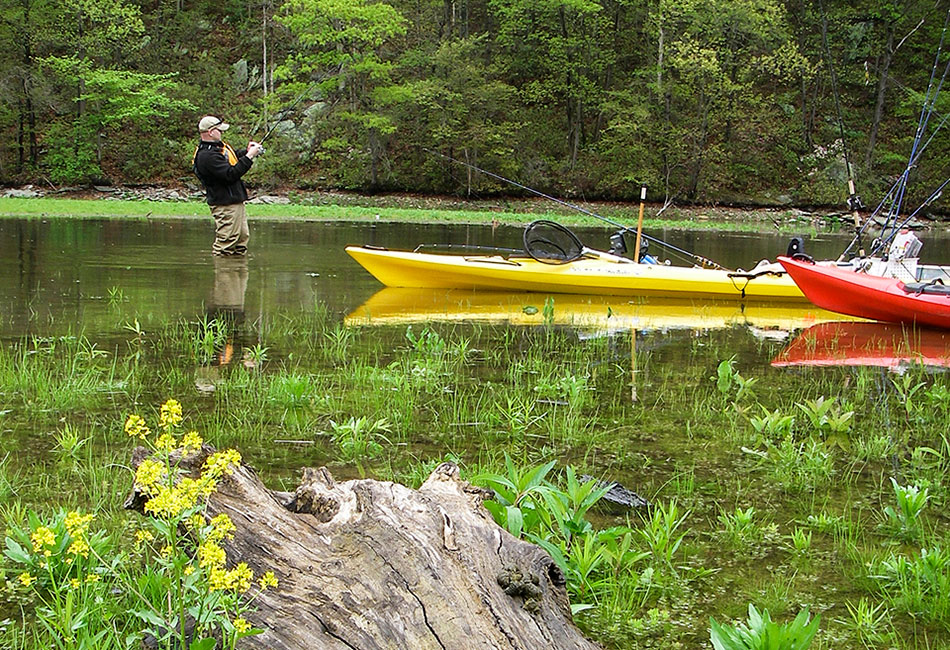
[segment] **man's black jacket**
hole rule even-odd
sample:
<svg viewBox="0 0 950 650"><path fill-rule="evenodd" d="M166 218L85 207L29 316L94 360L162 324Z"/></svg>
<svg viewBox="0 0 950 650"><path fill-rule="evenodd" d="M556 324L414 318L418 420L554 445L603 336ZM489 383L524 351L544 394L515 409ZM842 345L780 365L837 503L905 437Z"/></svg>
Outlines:
<svg viewBox="0 0 950 650"><path fill-rule="evenodd" d="M253 161L246 156L246 150L232 151L237 161L232 165L223 142L213 142L201 141L195 153L193 167L194 172L204 185L209 205L227 205L241 203L249 198L241 178L251 167Z"/></svg>

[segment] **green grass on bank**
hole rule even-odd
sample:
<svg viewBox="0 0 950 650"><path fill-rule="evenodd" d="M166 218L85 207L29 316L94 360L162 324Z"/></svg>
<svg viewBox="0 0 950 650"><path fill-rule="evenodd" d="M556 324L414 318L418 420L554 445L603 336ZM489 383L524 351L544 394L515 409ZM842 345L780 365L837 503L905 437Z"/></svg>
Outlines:
<svg viewBox="0 0 950 650"><path fill-rule="evenodd" d="M394 205L367 205L311 204L300 202L285 204L248 204L248 212L250 219L300 219L326 221L371 221L417 223L491 224L504 225L525 224L537 219L552 219L568 226L603 226L602 221L573 210L538 211L536 206L526 202L500 203L494 208L485 207L485 202L479 202L480 209L463 209L453 202L451 208L439 207L437 201L420 201L418 206ZM0 217L57 218L208 218L208 207L201 201L162 201L121 199L41 198L0 197ZM672 228L759 232L783 232L785 228L799 232L811 218L790 213L778 215L774 212L752 211L683 210L669 211L661 218L651 217L649 208L643 222L646 228ZM636 213L628 208L612 207L604 211L603 216L613 222L632 227L636 225Z"/></svg>

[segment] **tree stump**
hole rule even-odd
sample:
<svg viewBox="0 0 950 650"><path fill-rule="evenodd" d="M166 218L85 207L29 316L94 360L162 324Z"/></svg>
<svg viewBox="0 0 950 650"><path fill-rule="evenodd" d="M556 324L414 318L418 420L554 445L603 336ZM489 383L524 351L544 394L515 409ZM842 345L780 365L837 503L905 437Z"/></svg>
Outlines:
<svg viewBox="0 0 950 650"><path fill-rule="evenodd" d="M232 562L244 561L258 574L272 570L280 582L277 588L264 591L256 602L257 612L247 617L267 632L242 640L242 647L280 650L341 649L485 650L512 649L593 650L600 647L586 639L573 624L562 572L542 548L517 539L497 525L481 504L487 493L460 480L458 466L445 462L436 468L418 491L390 482L355 479L337 484L326 469L307 468L295 493L269 491L246 464L220 482L217 492L211 497L208 515L226 513L236 526L233 538L224 545ZM185 457L180 465L196 475L211 449L207 446ZM133 490L126 506L141 511L144 499ZM132 455L136 468L148 452L140 447Z"/></svg>

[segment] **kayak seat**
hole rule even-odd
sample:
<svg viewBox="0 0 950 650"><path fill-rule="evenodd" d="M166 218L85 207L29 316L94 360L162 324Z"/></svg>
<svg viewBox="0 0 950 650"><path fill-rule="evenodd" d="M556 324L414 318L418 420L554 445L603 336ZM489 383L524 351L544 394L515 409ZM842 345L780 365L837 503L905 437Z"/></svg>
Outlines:
<svg viewBox="0 0 950 650"><path fill-rule="evenodd" d="M919 295L922 294L943 295L950 296L950 286L946 286L939 280L934 281L907 283L903 284L903 290L907 293L911 293Z"/></svg>

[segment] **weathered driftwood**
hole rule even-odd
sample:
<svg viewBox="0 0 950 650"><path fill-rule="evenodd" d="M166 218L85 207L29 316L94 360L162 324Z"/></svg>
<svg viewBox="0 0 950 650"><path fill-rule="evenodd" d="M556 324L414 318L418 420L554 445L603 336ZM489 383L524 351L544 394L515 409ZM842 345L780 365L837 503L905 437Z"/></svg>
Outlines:
<svg viewBox="0 0 950 650"><path fill-rule="evenodd" d="M285 649L484 649L596 649L572 623L563 576L548 554L537 546L518 540L496 525L482 504L485 493L459 480L457 466L446 462L435 469L419 491L386 481L356 480L336 483L325 469L307 469L296 493L275 492L265 488L251 469L243 465L222 482L210 502L210 514L227 513L236 525L235 537L225 545L230 559L245 562L256 572L275 571L280 587L265 591L257 602L258 612L248 618L268 631L245 640L246 647ZM185 467L198 469L211 448L207 447L182 461ZM141 509L142 497L133 493L127 507ZM136 467L146 455L142 448L132 456Z"/></svg>

